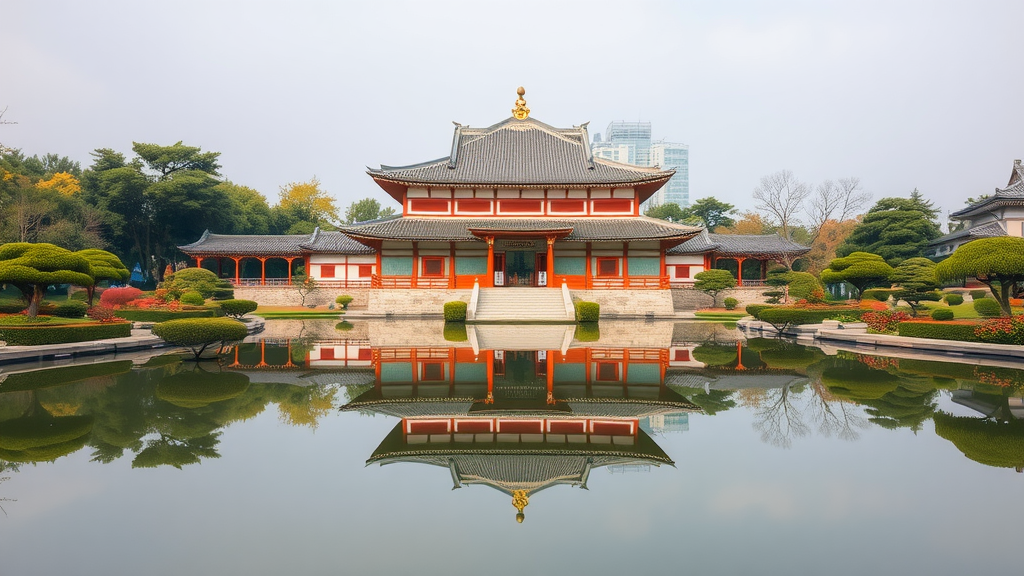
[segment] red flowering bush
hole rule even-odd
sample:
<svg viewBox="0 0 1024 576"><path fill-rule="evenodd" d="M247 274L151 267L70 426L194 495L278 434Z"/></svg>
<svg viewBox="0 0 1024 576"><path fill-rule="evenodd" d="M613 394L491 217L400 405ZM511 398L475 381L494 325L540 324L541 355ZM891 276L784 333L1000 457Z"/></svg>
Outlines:
<svg viewBox="0 0 1024 576"><path fill-rule="evenodd" d="M861 317L862 321L867 323L869 330L879 333L893 334L897 332L899 323L910 320L911 316L905 312L893 310L883 310L885 311L871 312L864 313Z"/></svg>
<svg viewBox="0 0 1024 576"><path fill-rule="evenodd" d="M826 300L824 289L820 287L817 287L811 291L811 292L808 296L807 300L809 303L816 304L824 303Z"/></svg>
<svg viewBox="0 0 1024 576"><path fill-rule="evenodd" d="M166 307L166 302L161 299L153 297L149 297L147 298L139 298L131 301L124 304L124 307L140 309L161 308Z"/></svg>
<svg viewBox="0 0 1024 576"><path fill-rule="evenodd" d="M1013 344L1020 345L1024 344L1024 316L1020 316L995 318L983 321L975 330L975 336L983 342L1002 344Z"/></svg>
<svg viewBox="0 0 1024 576"><path fill-rule="evenodd" d="M113 308L124 305L127 303L140 297L143 292L137 288L131 287L119 287L117 288L109 288L103 291L100 297L100 302L102 306Z"/></svg>
<svg viewBox="0 0 1024 576"><path fill-rule="evenodd" d="M860 302L860 309L868 309L879 312L888 310L889 308L885 302L881 302L877 300L871 299L865 299Z"/></svg>
<svg viewBox="0 0 1024 576"><path fill-rule="evenodd" d="M89 308L86 314L90 319L103 323L107 323L119 321L121 320L116 314L113 308L107 306L100 305Z"/></svg>

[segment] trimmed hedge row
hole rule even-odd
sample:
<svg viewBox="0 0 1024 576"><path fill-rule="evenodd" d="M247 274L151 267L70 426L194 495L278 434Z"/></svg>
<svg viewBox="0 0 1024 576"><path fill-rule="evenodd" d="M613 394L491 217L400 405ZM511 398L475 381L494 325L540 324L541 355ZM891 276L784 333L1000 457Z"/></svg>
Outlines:
<svg viewBox="0 0 1024 576"><path fill-rule="evenodd" d="M577 322L595 322L599 321L600 313L600 304L598 303L586 301L574 301L575 313Z"/></svg>
<svg viewBox="0 0 1024 576"><path fill-rule="evenodd" d="M981 340L975 336L976 324L957 324L914 322L903 322L898 325L898 336L977 342Z"/></svg>
<svg viewBox="0 0 1024 576"><path fill-rule="evenodd" d="M853 316L859 318L866 312L871 310L855 309L811 309L772 307L758 311L757 319L777 326L786 325L818 324L825 320L834 318L838 316Z"/></svg>
<svg viewBox="0 0 1024 576"><path fill-rule="evenodd" d="M769 304L750 304L745 307L746 313L751 316L757 319L760 312L765 309L772 308L773 306Z"/></svg>
<svg viewBox="0 0 1024 576"><path fill-rule="evenodd" d="M462 301L452 301L444 303L443 314L445 322L464 322L466 319L468 304Z"/></svg>
<svg viewBox="0 0 1024 576"><path fill-rule="evenodd" d="M209 318L215 316L215 311L211 309L199 310L186 310L176 311L153 309L119 309L114 313L119 317L132 321L143 322L162 322L170 320L190 318Z"/></svg>
<svg viewBox="0 0 1024 576"><path fill-rule="evenodd" d="M951 320L955 317L953 311L947 308L937 308L931 312L931 319L939 321L946 321Z"/></svg>
<svg viewBox="0 0 1024 576"><path fill-rule="evenodd" d="M974 300L973 305L974 310L981 316L990 317L1000 316L1002 312L1000 305L994 298L984 298L980 299Z"/></svg>
<svg viewBox="0 0 1024 576"><path fill-rule="evenodd" d="M10 345L40 345L68 343L126 337L131 336L131 323L70 324L51 326L46 325L38 326L6 326L0 327L0 340L6 341Z"/></svg>
<svg viewBox="0 0 1024 576"><path fill-rule="evenodd" d="M70 300L57 304L53 313L54 316L68 318L81 318L85 316L88 309L86 303L73 300Z"/></svg>

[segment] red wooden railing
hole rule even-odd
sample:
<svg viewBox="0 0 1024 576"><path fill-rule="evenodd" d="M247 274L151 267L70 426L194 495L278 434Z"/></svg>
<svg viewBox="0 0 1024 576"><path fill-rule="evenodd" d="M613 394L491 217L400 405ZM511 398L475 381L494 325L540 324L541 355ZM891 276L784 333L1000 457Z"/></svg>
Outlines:
<svg viewBox="0 0 1024 576"><path fill-rule="evenodd" d="M449 279L446 277L422 277L416 278L415 286L411 276L387 276L373 275L370 287L374 288L397 289L426 288L449 288Z"/></svg>
<svg viewBox="0 0 1024 576"><path fill-rule="evenodd" d="M241 278L237 282L233 279L228 279L235 287L279 287L294 286L297 282L284 278L268 278L264 281L258 278ZM316 280L316 285L321 288L367 288L371 287L371 278L356 278L352 279L334 279Z"/></svg>

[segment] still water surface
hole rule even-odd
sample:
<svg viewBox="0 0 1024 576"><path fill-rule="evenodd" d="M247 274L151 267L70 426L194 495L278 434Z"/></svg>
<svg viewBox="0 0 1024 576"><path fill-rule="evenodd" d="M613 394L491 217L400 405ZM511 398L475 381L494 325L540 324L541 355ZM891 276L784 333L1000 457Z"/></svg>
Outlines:
<svg viewBox="0 0 1024 576"><path fill-rule="evenodd" d="M649 572L719 574L987 574L1019 572L1024 502L1024 407L1021 396L1024 373L1014 368L881 357L743 337L727 327L694 331L692 325L678 327L664 340L602 338L593 342L480 334L459 342L422 334L423 345L390 345L362 329L334 332L300 326L294 338L266 337L231 349L221 362L191 363L168 355L45 369L5 366L0 376L0 488L0 575L71 574L557 574Z"/></svg>

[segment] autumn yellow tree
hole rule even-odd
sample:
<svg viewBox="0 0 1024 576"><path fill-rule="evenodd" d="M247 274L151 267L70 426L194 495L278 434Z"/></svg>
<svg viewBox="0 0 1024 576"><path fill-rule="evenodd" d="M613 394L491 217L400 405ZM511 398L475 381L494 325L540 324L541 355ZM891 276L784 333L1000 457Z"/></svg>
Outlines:
<svg viewBox="0 0 1024 576"><path fill-rule="evenodd" d="M55 190L62 195L68 197L75 195L81 191L81 186L79 180L71 174L66 172L56 172L49 180L41 180L36 183L36 187L42 189L50 189Z"/></svg>
<svg viewBox="0 0 1024 576"><path fill-rule="evenodd" d="M278 228L284 229L290 234L308 233L315 227L332 228L334 223L340 220L335 200L326 191L322 189L320 181L314 176L309 182L295 182L281 187L278 204L275 208L276 216L279 221Z"/></svg>
<svg viewBox="0 0 1024 576"><path fill-rule="evenodd" d="M744 212L741 219L735 221L733 225L728 227L720 226L714 230L715 233L724 234L733 234L754 235L769 234L775 232L774 228L764 221L761 215L753 212Z"/></svg>
<svg viewBox="0 0 1024 576"><path fill-rule="evenodd" d="M811 249L804 257L808 264L808 272L817 275L836 257L836 250L849 236L858 223L854 218L840 222L835 220L827 220L821 224L819 233L812 244Z"/></svg>

